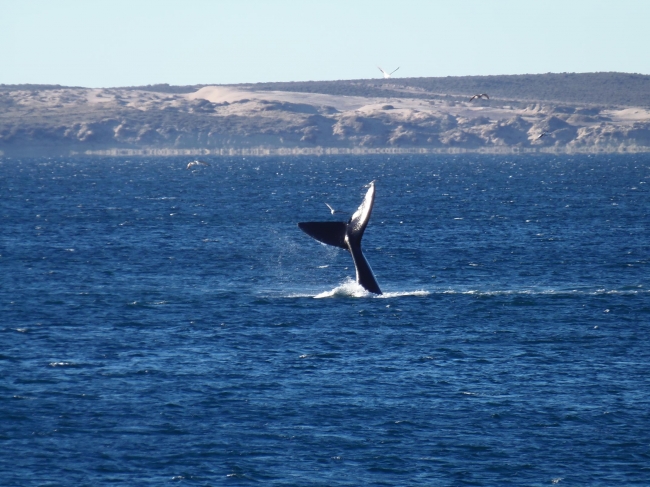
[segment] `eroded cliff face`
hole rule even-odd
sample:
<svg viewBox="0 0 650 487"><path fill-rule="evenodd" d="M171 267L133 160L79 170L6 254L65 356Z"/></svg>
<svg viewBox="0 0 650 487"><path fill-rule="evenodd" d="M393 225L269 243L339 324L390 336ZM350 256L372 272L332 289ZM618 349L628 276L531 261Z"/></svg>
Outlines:
<svg viewBox="0 0 650 487"><path fill-rule="evenodd" d="M162 93L131 89L97 89L71 88L6 91L0 92L0 150L6 155L35 154L60 155L121 149L154 149L161 150L202 149L208 151L243 148L418 148L436 150L555 150L562 152L599 150L616 151L650 151L650 110L628 107L623 108L544 103L528 103L497 99L469 101L468 97L432 96L428 99L420 92L417 98L345 96L279 91L259 91L219 87L205 87L191 94Z"/></svg>

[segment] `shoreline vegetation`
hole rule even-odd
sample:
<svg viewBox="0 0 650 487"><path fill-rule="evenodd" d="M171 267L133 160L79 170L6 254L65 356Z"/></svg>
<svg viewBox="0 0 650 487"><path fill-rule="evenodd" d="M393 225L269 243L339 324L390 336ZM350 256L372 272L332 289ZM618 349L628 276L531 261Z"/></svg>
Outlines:
<svg viewBox="0 0 650 487"><path fill-rule="evenodd" d="M470 153L508 154L527 153L631 153L650 152L650 75L619 73L551 73L538 75L408 78L217 85L170 86L162 85L115 88L66 87L55 85L0 85L0 154L5 157L22 156L82 155L93 156L176 156L378 154L447 154ZM478 93L489 93L489 99L470 99Z"/></svg>

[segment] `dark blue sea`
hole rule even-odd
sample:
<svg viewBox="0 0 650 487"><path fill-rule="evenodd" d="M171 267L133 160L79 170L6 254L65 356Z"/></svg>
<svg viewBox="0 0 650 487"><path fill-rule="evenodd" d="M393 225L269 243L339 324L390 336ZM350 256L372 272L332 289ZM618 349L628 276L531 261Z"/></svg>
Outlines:
<svg viewBox="0 0 650 487"><path fill-rule="evenodd" d="M0 486L242 486L247 485L292 486L649 486L650 478L650 154L641 155L521 156L461 155L229 158L205 158L210 165L185 169L191 158L0 158ZM376 203L362 245L384 294L368 294L354 282L354 267L347 251L319 243L300 231L296 222L347 219L330 213L325 203L350 214L357 209L371 180L376 180Z"/></svg>

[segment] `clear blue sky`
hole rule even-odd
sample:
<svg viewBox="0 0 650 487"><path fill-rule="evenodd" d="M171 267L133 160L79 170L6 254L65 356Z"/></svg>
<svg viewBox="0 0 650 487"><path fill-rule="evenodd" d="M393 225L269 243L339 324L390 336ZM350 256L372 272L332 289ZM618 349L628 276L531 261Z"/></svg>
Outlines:
<svg viewBox="0 0 650 487"><path fill-rule="evenodd" d="M101 87L170 83L176 85L206 83L224 84L272 81L325 80L380 77L377 65L389 70L400 67L395 76L412 77L569 72L617 71L650 74L650 0L455 0L451 1L399 0L221 0L0 0L0 84L41 83Z"/></svg>

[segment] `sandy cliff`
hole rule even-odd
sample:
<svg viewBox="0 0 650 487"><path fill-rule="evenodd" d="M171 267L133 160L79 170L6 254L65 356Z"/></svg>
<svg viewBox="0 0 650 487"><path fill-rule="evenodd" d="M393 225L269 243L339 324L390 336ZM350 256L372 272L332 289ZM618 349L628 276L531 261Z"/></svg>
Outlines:
<svg viewBox="0 0 650 487"><path fill-rule="evenodd" d="M526 101L499 97L470 101L468 95L448 95L404 88L401 93L397 89L399 81L394 79L389 96L357 96L261 89L251 86L243 87L207 86L190 93L163 92L129 88L96 89L68 88L0 89L0 150L6 155L64 155L72 153L116 153L120 151L170 153L197 151L222 153L226 150L256 149L270 151L279 149L322 150L329 147L344 150L400 150L455 151L460 150L483 151L650 151L650 110L642 107Z"/></svg>

